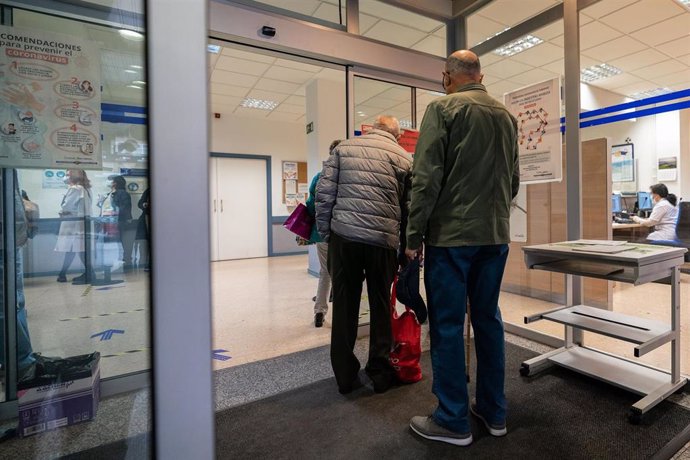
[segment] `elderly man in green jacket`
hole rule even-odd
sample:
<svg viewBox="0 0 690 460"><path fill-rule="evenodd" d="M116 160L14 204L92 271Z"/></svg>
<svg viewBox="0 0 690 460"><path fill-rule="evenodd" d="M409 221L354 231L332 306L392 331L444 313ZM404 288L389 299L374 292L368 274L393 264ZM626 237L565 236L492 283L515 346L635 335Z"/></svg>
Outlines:
<svg viewBox="0 0 690 460"><path fill-rule="evenodd" d="M422 122L414 159L409 221L407 229L407 256L412 259L426 253L425 284L428 297L433 375L433 390L439 405L430 417L414 416L410 423L411 429L425 438L464 446L472 443L468 411L477 417L494 437L507 434L506 420L504 333L498 302L500 287L508 253L510 206L519 186L517 122L502 104L490 97L481 82L483 78L478 57L470 51L462 50L454 53L448 58L443 76L443 85L447 95L434 101L428 106ZM476 403L470 404L465 376L463 330L467 298L472 308L471 321L474 329L477 358Z"/></svg>

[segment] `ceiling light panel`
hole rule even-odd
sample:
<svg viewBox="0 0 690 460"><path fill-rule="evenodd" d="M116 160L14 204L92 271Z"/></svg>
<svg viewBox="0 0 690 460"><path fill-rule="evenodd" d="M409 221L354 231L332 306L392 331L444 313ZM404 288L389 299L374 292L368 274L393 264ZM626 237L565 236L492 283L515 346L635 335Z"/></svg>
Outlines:
<svg viewBox="0 0 690 460"><path fill-rule="evenodd" d="M246 108L250 108L270 111L274 109L278 106L278 102L267 100L257 99L251 98L247 98L242 100L241 106Z"/></svg>
<svg viewBox="0 0 690 460"><path fill-rule="evenodd" d="M507 57L515 55L540 44L544 42L542 39L532 35L527 35L521 38L501 47L495 49L493 53L500 56Z"/></svg>
<svg viewBox="0 0 690 460"><path fill-rule="evenodd" d="M628 96L634 99L642 99L661 95L671 93L672 91L671 89L664 87L666 88L657 88L650 90L642 91L631 94Z"/></svg>
<svg viewBox="0 0 690 460"><path fill-rule="evenodd" d="M603 63L603 64L594 65L581 70L581 81L587 83L621 74L622 70L614 66L607 64Z"/></svg>

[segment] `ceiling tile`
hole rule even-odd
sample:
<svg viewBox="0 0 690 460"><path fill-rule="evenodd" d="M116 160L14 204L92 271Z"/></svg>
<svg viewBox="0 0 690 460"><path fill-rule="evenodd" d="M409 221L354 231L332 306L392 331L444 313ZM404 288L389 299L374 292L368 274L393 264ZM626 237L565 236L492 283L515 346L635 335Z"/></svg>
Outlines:
<svg viewBox="0 0 690 460"><path fill-rule="evenodd" d="M286 99L287 95L274 92L253 89L248 93L246 97L249 98L263 100L271 101L279 103Z"/></svg>
<svg viewBox="0 0 690 460"><path fill-rule="evenodd" d="M519 74L515 75L511 77L511 81L524 85L528 85L541 82L558 76L558 74L551 72L538 68Z"/></svg>
<svg viewBox="0 0 690 460"><path fill-rule="evenodd" d="M676 61L677 60L689 66L690 66L690 54L687 54L687 55L676 57Z"/></svg>
<svg viewBox="0 0 690 460"><path fill-rule="evenodd" d="M231 106L235 107L241 103L243 99L242 97L237 97L217 95L211 94L211 105L217 104L220 105Z"/></svg>
<svg viewBox="0 0 690 460"><path fill-rule="evenodd" d="M487 91L498 99L502 101L504 93L510 92L525 85L514 82L506 80L501 81L487 87Z"/></svg>
<svg viewBox="0 0 690 460"><path fill-rule="evenodd" d="M433 33L433 35L442 39L445 41L446 39L447 33L447 29L445 25L440 25Z"/></svg>
<svg viewBox="0 0 690 460"><path fill-rule="evenodd" d="M354 89L355 103L358 104L366 100L387 90L390 86L390 84L376 80L355 77L354 82Z"/></svg>
<svg viewBox="0 0 690 460"><path fill-rule="evenodd" d="M589 83L590 85L609 90L615 90L620 87L642 82L643 80L634 75L624 73L599 80Z"/></svg>
<svg viewBox="0 0 690 460"><path fill-rule="evenodd" d="M259 109L248 108L242 107L237 107L234 112L235 115L246 117L259 118L266 118L270 111Z"/></svg>
<svg viewBox="0 0 690 460"><path fill-rule="evenodd" d="M536 30L533 34L534 35L544 40L550 40L564 34L564 21L561 19L551 24Z"/></svg>
<svg viewBox="0 0 690 460"><path fill-rule="evenodd" d="M398 104L399 101L391 99L384 98L382 97L376 96L365 101L364 100L364 105L369 106L375 108L379 112L390 108Z"/></svg>
<svg viewBox="0 0 690 460"><path fill-rule="evenodd" d="M467 20L467 37L468 43L472 47L479 43L496 34L505 30L507 26L498 22L494 21L479 14L475 14L470 16Z"/></svg>
<svg viewBox="0 0 690 460"><path fill-rule="evenodd" d="M365 33L363 35L367 37L405 47L409 47L422 39L425 35L424 33L406 26L399 25L385 20L381 20Z"/></svg>
<svg viewBox="0 0 690 460"><path fill-rule="evenodd" d="M283 101L285 103L295 105L300 105L306 107L306 97L291 95Z"/></svg>
<svg viewBox="0 0 690 460"><path fill-rule="evenodd" d="M601 18L600 21L616 29L626 33L630 33L682 13L685 11L679 4L671 0L640 0L640 1Z"/></svg>
<svg viewBox="0 0 690 460"><path fill-rule="evenodd" d="M634 3L639 0L607 0L598 2L580 11L585 15L595 19L599 18L621 9Z"/></svg>
<svg viewBox="0 0 690 460"><path fill-rule="evenodd" d="M680 84L685 84L687 88L690 88L690 68L686 68L686 69L680 72L662 76L661 77L657 77L654 81L660 85L658 86L665 87L672 86Z"/></svg>
<svg viewBox="0 0 690 460"><path fill-rule="evenodd" d="M622 33L615 30L608 26L596 21L580 27L580 44L581 50L585 50L609 41L622 35Z"/></svg>
<svg viewBox="0 0 690 460"><path fill-rule="evenodd" d="M616 92L623 95L630 96L633 94L640 92L653 90L659 87L654 82L643 81L629 85L623 86L617 89Z"/></svg>
<svg viewBox="0 0 690 460"><path fill-rule="evenodd" d="M313 17L317 18L338 24L340 23L340 18L337 5L333 5L328 3L322 2L315 12L314 11ZM344 5L341 9L342 17L342 23L345 24L346 22L346 10Z"/></svg>
<svg viewBox="0 0 690 460"><path fill-rule="evenodd" d="M487 53L480 56L480 61L482 68L488 65L501 61L503 57L497 55L491 52Z"/></svg>
<svg viewBox="0 0 690 460"><path fill-rule="evenodd" d="M666 61L633 71L632 73L639 77L650 80L665 75L682 71L687 67L675 60L670 59Z"/></svg>
<svg viewBox="0 0 690 460"><path fill-rule="evenodd" d="M220 70L215 70L212 72L211 81L213 83L219 83L232 85L244 87L253 87L258 79L256 76L241 74Z"/></svg>
<svg viewBox="0 0 690 460"><path fill-rule="evenodd" d="M279 112L275 110L267 115L267 118L276 121L295 122L302 116L299 114L284 112Z"/></svg>
<svg viewBox="0 0 690 460"><path fill-rule="evenodd" d="M564 49L547 42L545 42L511 57L516 61L531 65L537 67L557 60L563 58L564 54Z"/></svg>
<svg viewBox="0 0 690 460"><path fill-rule="evenodd" d="M360 13L359 18L359 24L360 34L365 34L375 24L380 20L380 18Z"/></svg>
<svg viewBox="0 0 690 460"><path fill-rule="evenodd" d="M233 105L213 104L212 102L210 109L211 113L231 114L234 112L237 107L237 105Z"/></svg>
<svg viewBox="0 0 690 460"><path fill-rule="evenodd" d="M407 87L395 85L380 94L380 97L397 101L409 101L411 98L411 88Z"/></svg>
<svg viewBox="0 0 690 460"><path fill-rule="evenodd" d="M272 66L264 75L264 77L276 80L285 81L293 83L304 84L313 77L313 73L300 70L276 66Z"/></svg>
<svg viewBox="0 0 690 460"><path fill-rule="evenodd" d="M548 41L551 43L562 48L564 48L565 47L564 42L564 35L560 35Z"/></svg>
<svg viewBox="0 0 690 460"><path fill-rule="evenodd" d="M641 51L619 59L614 60L608 63L627 72L649 66L667 60L667 56L650 48Z"/></svg>
<svg viewBox="0 0 690 460"><path fill-rule="evenodd" d="M533 67L513 60L512 58L507 58L501 61L484 67L483 71L485 74L504 79L517 74L525 72L532 69Z"/></svg>
<svg viewBox="0 0 690 460"><path fill-rule="evenodd" d="M446 42L445 40L434 35L430 35L425 38L411 47L414 51L415 50L431 54L433 55L445 57L447 55L446 50Z"/></svg>
<svg viewBox="0 0 690 460"><path fill-rule="evenodd" d="M220 56L220 54L212 53L208 53L208 65L210 69L213 69L215 65L215 64Z"/></svg>
<svg viewBox="0 0 690 460"><path fill-rule="evenodd" d="M259 52L249 52L241 50L231 48L227 47L221 47L221 55L226 56L239 58L257 62L269 63L273 63L276 59L274 57L258 53Z"/></svg>
<svg viewBox="0 0 690 460"><path fill-rule="evenodd" d="M294 69L301 70L307 72L313 73L317 73L322 70L323 67L311 64L301 62L297 61L278 58L273 65Z"/></svg>
<svg viewBox="0 0 690 460"><path fill-rule="evenodd" d="M306 110L306 108L302 105L297 105L282 103L277 107L273 110L280 112L284 112L296 114L304 114Z"/></svg>
<svg viewBox="0 0 690 460"><path fill-rule="evenodd" d="M674 17L632 33L633 37L649 45L656 45L674 40L690 34L690 12Z"/></svg>
<svg viewBox="0 0 690 460"><path fill-rule="evenodd" d="M440 21L429 18L416 13L392 6L376 0L360 0L359 5L360 14L364 13L379 17L406 27L415 29L430 33L437 29L439 25L441 25Z"/></svg>
<svg viewBox="0 0 690 460"><path fill-rule="evenodd" d="M281 93L290 94L294 93L300 86L299 84L286 82L265 78L261 78L256 84L254 88L268 91L272 91Z"/></svg>
<svg viewBox="0 0 690 460"><path fill-rule="evenodd" d="M215 94L229 96L234 96L241 97L245 96L248 91L248 88L230 85L221 84L212 82L210 86L210 93Z"/></svg>
<svg viewBox="0 0 690 460"><path fill-rule="evenodd" d="M582 52L583 55L606 62L640 51L647 47L641 43L627 36L623 36L608 42Z"/></svg>
<svg viewBox="0 0 690 460"><path fill-rule="evenodd" d="M231 57L225 56L221 56L216 63L215 69L224 70L239 73L258 76L262 75L270 66L269 64Z"/></svg>
<svg viewBox="0 0 690 460"><path fill-rule="evenodd" d="M657 46L658 50L667 54L673 57L682 56L687 54L690 50L690 35L685 36L685 37L666 43Z"/></svg>
<svg viewBox="0 0 690 460"><path fill-rule="evenodd" d="M561 1L555 0L494 0L476 13L485 17L509 26L513 26L522 22L526 19L536 15Z"/></svg>

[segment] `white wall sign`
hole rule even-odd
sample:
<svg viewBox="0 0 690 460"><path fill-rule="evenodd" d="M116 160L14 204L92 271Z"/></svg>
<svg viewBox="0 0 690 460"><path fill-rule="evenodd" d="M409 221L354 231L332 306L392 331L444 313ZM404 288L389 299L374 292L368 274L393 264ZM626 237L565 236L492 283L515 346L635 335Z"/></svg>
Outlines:
<svg viewBox="0 0 690 460"><path fill-rule="evenodd" d="M529 86L504 94L504 101L507 108L517 119L519 151L520 157L520 177L521 183L535 183L557 181L562 180L562 142L560 128L560 78L556 78Z"/></svg>
<svg viewBox="0 0 690 460"><path fill-rule="evenodd" d="M527 242L527 187L521 184L518 194L511 204L510 227L512 242Z"/></svg>
<svg viewBox="0 0 690 460"><path fill-rule="evenodd" d="M77 167L85 169L100 169L102 161L100 142L101 62L98 48L95 44L77 37L47 32L0 26L0 144L0 166L31 168L62 168Z"/></svg>

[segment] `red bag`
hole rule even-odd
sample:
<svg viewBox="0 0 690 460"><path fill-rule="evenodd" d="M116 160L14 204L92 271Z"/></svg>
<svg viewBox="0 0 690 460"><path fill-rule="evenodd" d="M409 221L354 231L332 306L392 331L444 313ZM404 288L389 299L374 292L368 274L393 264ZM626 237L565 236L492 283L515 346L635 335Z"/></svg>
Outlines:
<svg viewBox="0 0 690 460"><path fill-rule="evenodd" d="M298 203L298 205L287 219L283 225L286 229L307 240L309 240L311 236L312 227L314 224L314 219L310 216L306 207L302 203Z"/></svg>
<svg viewBox="0 0 690 460"><path fill-rule="evenodd" d="M422 375L420 363L421 351L421 326L412 310L407 307L405 312L398 316L396 309L396 295L397 275L393 284L391 299L392 330L393 336L393 349L390 354L390 361L396 372L397 377L401 382L408 383L418 382L422 379Z"/></svg>

